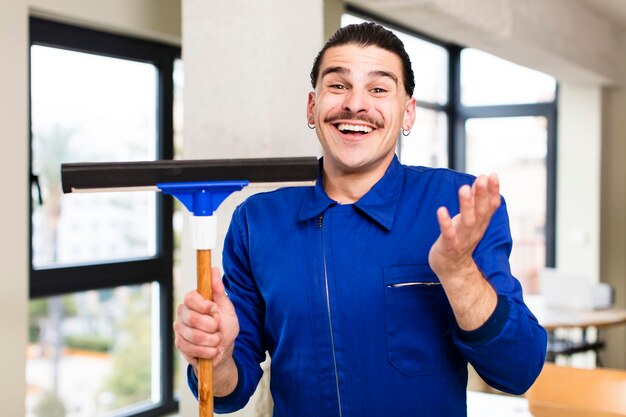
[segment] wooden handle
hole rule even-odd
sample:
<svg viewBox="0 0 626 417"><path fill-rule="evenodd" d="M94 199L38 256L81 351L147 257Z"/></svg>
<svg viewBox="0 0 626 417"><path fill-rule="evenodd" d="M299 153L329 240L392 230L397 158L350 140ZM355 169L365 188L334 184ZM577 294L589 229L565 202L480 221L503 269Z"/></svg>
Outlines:
<svg viewBox="0 0 626 417"><path fill-rule="evenodd" d="M199 366L198 385L199 413L200 417L213 417L214 415L212 359L199 359ZM198 291L206 300L212 300L212 278L211 251L201 249L197 251L197 285Z"/></svg>

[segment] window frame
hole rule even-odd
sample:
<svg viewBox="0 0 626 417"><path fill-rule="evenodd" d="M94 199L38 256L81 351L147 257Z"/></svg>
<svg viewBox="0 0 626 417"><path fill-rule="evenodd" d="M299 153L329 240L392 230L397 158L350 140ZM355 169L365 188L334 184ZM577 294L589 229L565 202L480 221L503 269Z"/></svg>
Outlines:
<svg viewBox="0 0 626 417"><path fill-rule="evenodd" d="M448 99L445 105L417 100L416 105L421 108L442 112L447 115L448 127L447 147L448 153L448 165L450 169L462 171L465 169L465 122L471 118L517 117L528 116L543 116L547 119L546 194L546 226L545 230L546 248L546 267L552 267L556 266L556 204L557 146L557 105L559 89L557 82L554 101L548 102L506 105L474 106L464 106L461 102L461 53L464 47L456 44L443 41L408 27L374 15L352 5L347 5L344 12L363 19L377 22L425 41L442 47L448 51Z"/></svg>
<svg viewBox="0 0 626 417"><path fill-rule="evenodd" d="M141 417L160 416L178 410L178 402L174 395L174 359L172 319L173 313L173 229L172 221L173 202L170 196L156 195L156 232L157 250L155 256L147 258L34 269L33 264L33 232L32 217L35 201L29 197L29 264L30 299L123 286L157 282L159 286L159 295L160 373L160 402L150 406L138 408L133 413L122 412L118 415ZM157 70L157 129L156 146L158 159L172 159L174 150L173 141L173 96L174 84L172 75L175 61L181 57L180 47L58 22L31 16L29 20L29 96L31 87L30 60L30 48L35 45L45 46L153 64ZM33 172L33 136L30 128L29 139L29 158L30 186L36 185L36 176ZM29 119L32 113L29 107Z"/></svg>
<svg viewBox="0 0 626 417"><path fill-rule="evenodd" d="M455 155L457 158L453 169L465 170L465 143L466 133L464 128L466 120L484 118L542 116L546 118L547 125L546 186L546 225L545 229L546 249L546 267L554 267L556 263L556 173L557 169L556 162L557 111L556 104L558 96L558 83L557 85L554 102L550 102L526 104L483 106L463 106L458 103L458 122L461 127L457 133L456 149L463 149Z"/></svg>

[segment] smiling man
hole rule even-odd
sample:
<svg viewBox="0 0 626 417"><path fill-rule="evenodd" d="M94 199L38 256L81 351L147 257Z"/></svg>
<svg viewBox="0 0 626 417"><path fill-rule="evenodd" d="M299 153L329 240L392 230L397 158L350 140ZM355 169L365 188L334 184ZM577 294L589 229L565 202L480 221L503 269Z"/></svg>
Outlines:
<svg viewBox="0 0 626 417"><path fill-rule="evenodd" d="M188 374L190 386L197 395L197 381L194 370L198 358L213 358L216 411L231 412L244 406L258 384L266 351L272 356L271 385L275 416L440 416L466 416L467 363L471 363L484 380L496 388L513 393L524 393L540 372L545 357L546 333L524 304L519 282L511 275L508 258L512 246L506 210L495 175L477 178L448 170L401 166L394 152L400 132L411 130L415 120L414 80L410 61L399 38L377 24L365 23L340 29L326 44L315 60L310 76L314 90L307 98L307 120L323 147L318 185L308 188L287 188L253 196L236 209L224 244L224 281L214 272L214 302L204 301L194 290L186 296L175 321L176 345L190 363Z"/></svg>

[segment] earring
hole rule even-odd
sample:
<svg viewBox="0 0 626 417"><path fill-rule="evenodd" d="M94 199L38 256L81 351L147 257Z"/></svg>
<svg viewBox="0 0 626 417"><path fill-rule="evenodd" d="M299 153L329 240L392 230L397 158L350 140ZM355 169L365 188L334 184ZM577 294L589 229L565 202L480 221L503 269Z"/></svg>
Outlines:
<svg viewBox="0 0 626 417"><path fill-rule="evenodd" d="M404 137L405 135L405 137L409 136L411 131L410 132L410 128L409 130L401 129L401 131Z"/></svg>
<svg viewBox="0 0 626 417"><path fill-rule="evenodd" d="M315 129L315 124L309 123L307 121L307 125L309 129Z"/></svg>

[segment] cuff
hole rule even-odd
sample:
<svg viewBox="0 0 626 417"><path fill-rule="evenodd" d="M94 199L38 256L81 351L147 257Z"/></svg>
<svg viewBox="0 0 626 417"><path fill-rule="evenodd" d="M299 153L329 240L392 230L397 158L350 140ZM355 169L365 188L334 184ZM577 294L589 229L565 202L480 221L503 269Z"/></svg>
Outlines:
<svg viewBox="0 0 626 417"><path fill-rule="evenodd" d="M496 307L491 315L485 323L477 329L469 331L464 331L457 326L456 331L459 340L469 346L476 346L484 344L495 338L500 333L508 319L511 307L509 300L504 296L499 295L497 301Z"/></svg>
<svg viewBox="0 0 626 417"><path fill-rule="evenodd" d="M192 393L196 399L197 401L198 399L198 380L193 369L193 367L190 363L187 368L187 379L188 385Z"/></svg>
<svg viewBox="0 0 626 417"><path fill-rule="evenodd" d="M224 397L214 397L214 405L218 413L219 411L218 407L227 405L237 398L238 398L242 391L244 386L243 381L243 374L236 360L235 361L238 374L238 381L236 386L233 392ZM187 368L187 377L188 385L194 397L198 400L198 380L194 371L193 366L189 364Z"/></svg>

